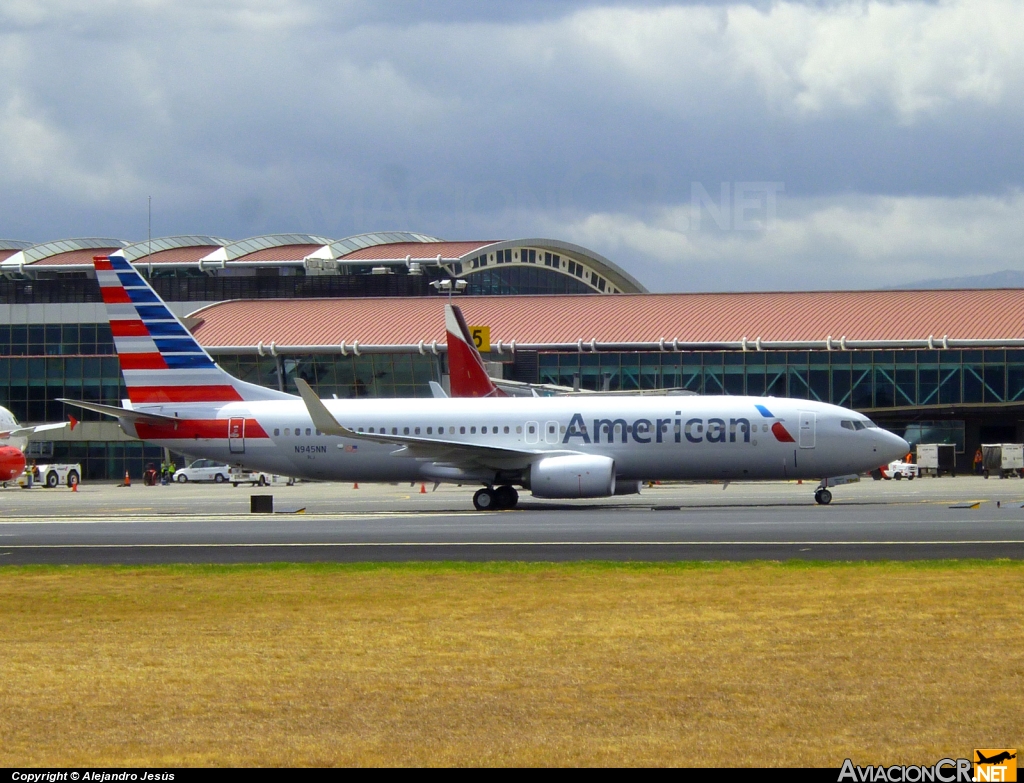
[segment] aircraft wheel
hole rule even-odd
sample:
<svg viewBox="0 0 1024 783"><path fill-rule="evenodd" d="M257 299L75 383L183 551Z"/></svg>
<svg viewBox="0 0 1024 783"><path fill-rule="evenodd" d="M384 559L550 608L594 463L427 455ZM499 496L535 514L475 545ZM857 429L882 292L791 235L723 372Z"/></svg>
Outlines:
<svg viewBox="0 0 1024 783"><path fill-rule="evenodd" d="M828 505L832 499L832 495L830 491L826 489L822 489L815 492L815 501L821 505Z"/></svg>
<svg viewBox="0 0 1024 783"><path fill-rule="evenodd" d="M477 491L473 498L473 502L476 509L482 511L493 510L497 507L496 494L494 490L486 487Z"/></svg>
<svg viewBox="0 0 1024 783"><path fill-rule="evenodd" d="M504 485L499 487L495 491L495 504L497 508L504 509L510 509L516 507L518 500L518 493L515 488L509 485Z"/></svg>

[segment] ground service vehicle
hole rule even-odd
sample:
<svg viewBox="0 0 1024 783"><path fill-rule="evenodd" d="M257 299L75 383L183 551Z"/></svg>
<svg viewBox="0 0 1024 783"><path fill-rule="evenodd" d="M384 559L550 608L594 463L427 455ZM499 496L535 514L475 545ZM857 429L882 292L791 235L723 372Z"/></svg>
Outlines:
<svg viewBox="0 0 1024 783"><path fill-rule="evenodd" d="M518 502L517 485L542 498L589 498L636 493L642 480L821 479L864 472L906 454L909 444L854 411L816 401L736 396L651 397L631 396L428 398L402 403L392 399L321 400L303 380L295 381L300 397L240 381L219 368L120 252L93 260L130 399L125 407L71 400L65 402L116 417L125 433L165 447L267 472L319 480L370 481L430 481L480 485L473 502L478 509L511 508ZM823 483L814 494L819 503L829 503L832 495Z"/></svg>
<svg viewBox="0 0 1024 783"><path fill-rule="evenodd" d="M81 479L81 467L79 463L46 463L28 467L17 480L19 485L26 489L37 485L47 488L55 488L62 485L72 488L79 484Z"/></svg>
<svg viewBox="0 0 1024 783"><path fill-rule="evenodd" d="M294 480L292 478L275 474L270 474L260 471L252 471L239 467L232 467L230 473L230 480L232 485L236 487L243 483L248 483L253 486L281 485L282 484L290 486L294 484Z"/></svg>
<svg viewBox="0 0 1024 783"><path fill-rule="evenodd" d="M197 459L186 467L177 470L173 475L174 481L181 483L194 482L206 482L210 481L221 483L228 481L230 477L230 469L226 463L211 459Z"/></svg>
<svg viewBox="0 0 1024 783"><path fill-rule="evenodd" d="M955 452L955 446L951 444L919 444L916 448L916 458L920 476L929 473L934 477L938 477L947 472L952 476L956 477Z"/></svg>
<svg viewBox="0 0 1024 783"><path fill-rule="evenodd" d="M912 480L919 475L918 465L900 460L897 460L890 463L882 468L882 477L886 479L892 479L899 480L904 478Z"/></svg>
<svg viewBox="0 0 1024 783"><path fill-rule="evenodd" d="M982 444L983 460L983 475L987 478L993 474L1003 478L1014 476L1024 477L1024 444Z"/></svg>

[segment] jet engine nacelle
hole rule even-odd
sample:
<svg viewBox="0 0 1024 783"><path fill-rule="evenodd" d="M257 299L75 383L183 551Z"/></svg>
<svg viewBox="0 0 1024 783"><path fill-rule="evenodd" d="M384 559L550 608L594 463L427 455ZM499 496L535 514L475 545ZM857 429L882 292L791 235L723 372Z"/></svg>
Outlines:
<svg viewBox="0 0 1024 783"><path fill-rule="evenodd" d="M545 458L532 465L530 471L530 488L534 496L542 498L569 498L606 497L614 494L616 486L615 477L614 460L608 457L593 455L572 455Z"/></svg>
<svg viewBox="0 0 1024 783"><path fill-rule="evenodd" d="M25 457L23 453L20 449L9 446L0 447L0 481L6 482L12 480L21 475L25 469L26 463Z"/></svg>

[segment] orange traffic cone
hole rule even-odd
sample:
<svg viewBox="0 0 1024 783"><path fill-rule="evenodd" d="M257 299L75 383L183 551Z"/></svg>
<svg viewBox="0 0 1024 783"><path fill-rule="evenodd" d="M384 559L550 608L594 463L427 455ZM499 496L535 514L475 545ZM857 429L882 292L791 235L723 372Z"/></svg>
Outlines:
<svg viewBox="0 0 1024 783"><path fill-rule="evenodd" d="M78 483L77 481L73 481L71 485L71 491L73 492L77 492Z"/></svg>
<svg viewBox="0 0 1024 783"><path fill-rule="evenodd" d="M421 482L420 493L421 494L426 494L425 484Z"/></svg>
<svg viewBox="0 0 1024 783"><path fill-rule="evenodd" d="M358 490L359 488L358 482L355 482L353 486L354 491L355 490Z"/></svg>
<svg viewBox="0 0 1024 783"><path fill-rule="evenodd" d="M126 487L130 487L131 485L131 481L130 476L128 471L126 469L124 480L124 484L122 484Z"/></svg>

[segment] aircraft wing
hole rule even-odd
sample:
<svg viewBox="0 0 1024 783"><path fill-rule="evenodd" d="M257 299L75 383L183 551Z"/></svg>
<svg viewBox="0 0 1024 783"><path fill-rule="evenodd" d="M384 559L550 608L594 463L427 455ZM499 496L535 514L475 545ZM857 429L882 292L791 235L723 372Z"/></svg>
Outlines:
<svg viewBox="0 0 1024 783"><path fill-rule="evenodd" d="M114 417L154 424L175 424L180 423L181 419L164 415L132 410L116 406L111 406L97 403L87 402L64 398L57 398L57 400L66 404Z"/></svg>
<svg viewBox="0 0 1024 783"><path fill-rule="evenodd" d="M315 426L324 433L345 438L401 446L393 455L410 457L457 465L485 466L506 469L524 468L539 458L579 453L571 450L538 450L476 445L467 443L415 436L356 432L340 424L305 381L296 377L295 382Z"/></svg>
<svg viewBox="0 0 1024 783"><path fill-rule="evenodd" d="M22 427L7 431L0 431L0 438L21 437L28 436L40 432L52 430L61 429L68 426L69 422L61 422L61 423L38 425L36 426Z"/></svg>

